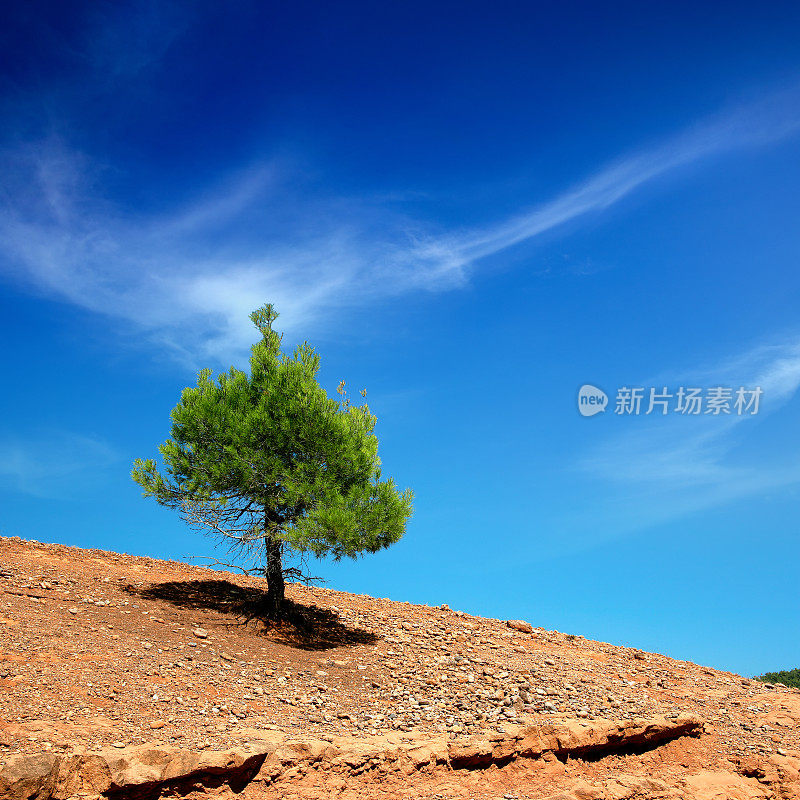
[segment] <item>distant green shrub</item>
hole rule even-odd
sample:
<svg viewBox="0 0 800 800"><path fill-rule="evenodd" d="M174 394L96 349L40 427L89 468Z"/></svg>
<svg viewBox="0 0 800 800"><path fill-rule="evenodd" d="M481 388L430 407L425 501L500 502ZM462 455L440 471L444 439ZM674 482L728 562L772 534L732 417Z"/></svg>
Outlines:
<svg viewBox="0 0 800 800"><path fill-rule="evenodd" d="M756 680L768 683L781 683L791 687L800 688L800 667L795 669L764 674L756 677Z"/></svg>

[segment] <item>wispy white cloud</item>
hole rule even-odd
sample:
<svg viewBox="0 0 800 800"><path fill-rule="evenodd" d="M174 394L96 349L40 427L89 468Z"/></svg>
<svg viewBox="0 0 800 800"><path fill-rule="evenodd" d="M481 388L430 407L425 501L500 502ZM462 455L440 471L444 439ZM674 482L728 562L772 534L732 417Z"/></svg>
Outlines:
<svg viewBox="0 0 800 800"><path fill-rule="evenodd" d="M100 439L63 431L49 431L28 438L8 437L0 439L0 488L44 498L65 498L81 490L90 491L95 490L105 471L118 460L118 455L110 445Z"/></svg>
<svg viewBox="0 0 800 800"><path fill-rule="evenodd" d="M6 149L0 160L0 268L13 279L82 307L125 320L189 358L215 357L224 363L244 352L253 335L246 312L268 299L282 309L282 324L291 336L346 309L413 291L444 291L463 285L478 262L582 217L607 210L640 187L678 169L731 152L775 142L800 132L800 90L792 89L715 116L653 148L630 155L602 169L573 188L536 207L485 227L432 233L431 224L401 216L386 206L357 199L319 198L290 189L293 177L286 164L258 162L219 182L180 207L152 214L111 204L103 192L104 170L57 138Z"/></svg>
<svg viewBox="0 0 800 800"><path fill-rule="evenodd" d="M575 187L541 205L488 228L437 240L431 246L435 258L442 259L446 250L448 263L467 265L532 238L587 214L608 209L645 184L679 168L710 158L741 149L766 145L796 134L800 131L800 90L794 88L766 96L758 101L742 105L696 124L663 144L628 156L604 168Z"/></svg>
<svg viewBox="0 0 800 800"><path fill-rule="evenodd" d="M78 43L77 55L86 62L95 75L108 82L123 78L138 78L143 71L160 62L173 42L186 30L192 17L188 6L161 0L135 0L127 4L98 4L89 7L83 27L83 40Z"/></svg>

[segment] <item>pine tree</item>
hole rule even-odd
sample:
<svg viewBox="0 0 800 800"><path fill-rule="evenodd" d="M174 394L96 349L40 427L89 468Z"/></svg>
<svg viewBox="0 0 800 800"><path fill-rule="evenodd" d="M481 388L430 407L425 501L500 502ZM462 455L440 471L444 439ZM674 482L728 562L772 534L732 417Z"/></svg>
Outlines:
<svg viewBox="0 0 800 800"><path fill-rule="evenodd" d="M233 368L214 379L210 369L200 371L197 386L186 388L172 414L171 436L159 449L165 467L162 476L153 460L136 459L132 478L158 503L177 510L190 525L210 531L252 559L249 571L266 576L267 592L263 614L270 619L280 619L285 609L285 579L299 575L297 568L284 566L286 555L330 556L336 560L382 549L400 540L412 510L412 491L399 491L391 479L382 481L375 428L376 420L365 403L356 406L348 399L343 382L339 387L340 400L331 399L316 379L321 359L306 341L289 356L281 351L282 337L272 329L278 315L269 303L250 315L262 338L252 347L249 373Z"/></svg>

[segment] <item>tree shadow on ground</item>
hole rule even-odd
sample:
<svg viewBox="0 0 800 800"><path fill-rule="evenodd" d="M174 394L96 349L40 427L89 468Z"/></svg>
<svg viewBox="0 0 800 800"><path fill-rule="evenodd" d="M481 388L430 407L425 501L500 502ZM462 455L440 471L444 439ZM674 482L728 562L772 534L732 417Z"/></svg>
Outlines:
<svg viewBox="0 0 800 800"><path fill-rule="evenodd" d="M129 585L123 589L130 594L151 600L164 601L178 607L199 610L211 610L237 617L238 623L244 626L254 622L263 634L275 641L305 650L321 650L354 645L374 644L379 638L369 631L349 627L342 623L334 612L312 605L303 605L287 599L284 617L280 622L270 621L262 611L265 606L266 591L258 588L240 586L228 580L165 581L141 587Z"/></svg>

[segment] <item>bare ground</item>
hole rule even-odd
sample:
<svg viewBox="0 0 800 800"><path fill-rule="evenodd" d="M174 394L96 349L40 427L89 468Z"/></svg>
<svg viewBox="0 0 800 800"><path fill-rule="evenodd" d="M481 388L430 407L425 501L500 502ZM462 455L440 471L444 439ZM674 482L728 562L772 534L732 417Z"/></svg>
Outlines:
<svg viewBox="0 0 800 800"><path fill-rule="evenodd" d="M288 589L301 625L267 626L251 615L265 587L259 580L175 562L0 537L0 765L40 753L63 761L76 754L151 745L197 754L249 747L259 736L287 742L328 742L341 755L344 742L373 742L377 753L368 767L340 769L319 762L281 761L283 771L267 780L263 771L238 785L226 780L168 790L186 796L240 791L244 797L305 797L548 798L697 798L701 800L800 797L793 771L800 767L800 691L766 685L729 673L558 632L467 615L444 607L421 606L297 585ZM458 769L448 757L419 764L383 757L381 747L438 738L451 751L461 743L503 739L518 730L566 724L589 730L611 719L625 724L662 715L671 720L689 712L705 721L704 733L631 749L559 757L552 752Z"/></svg>

